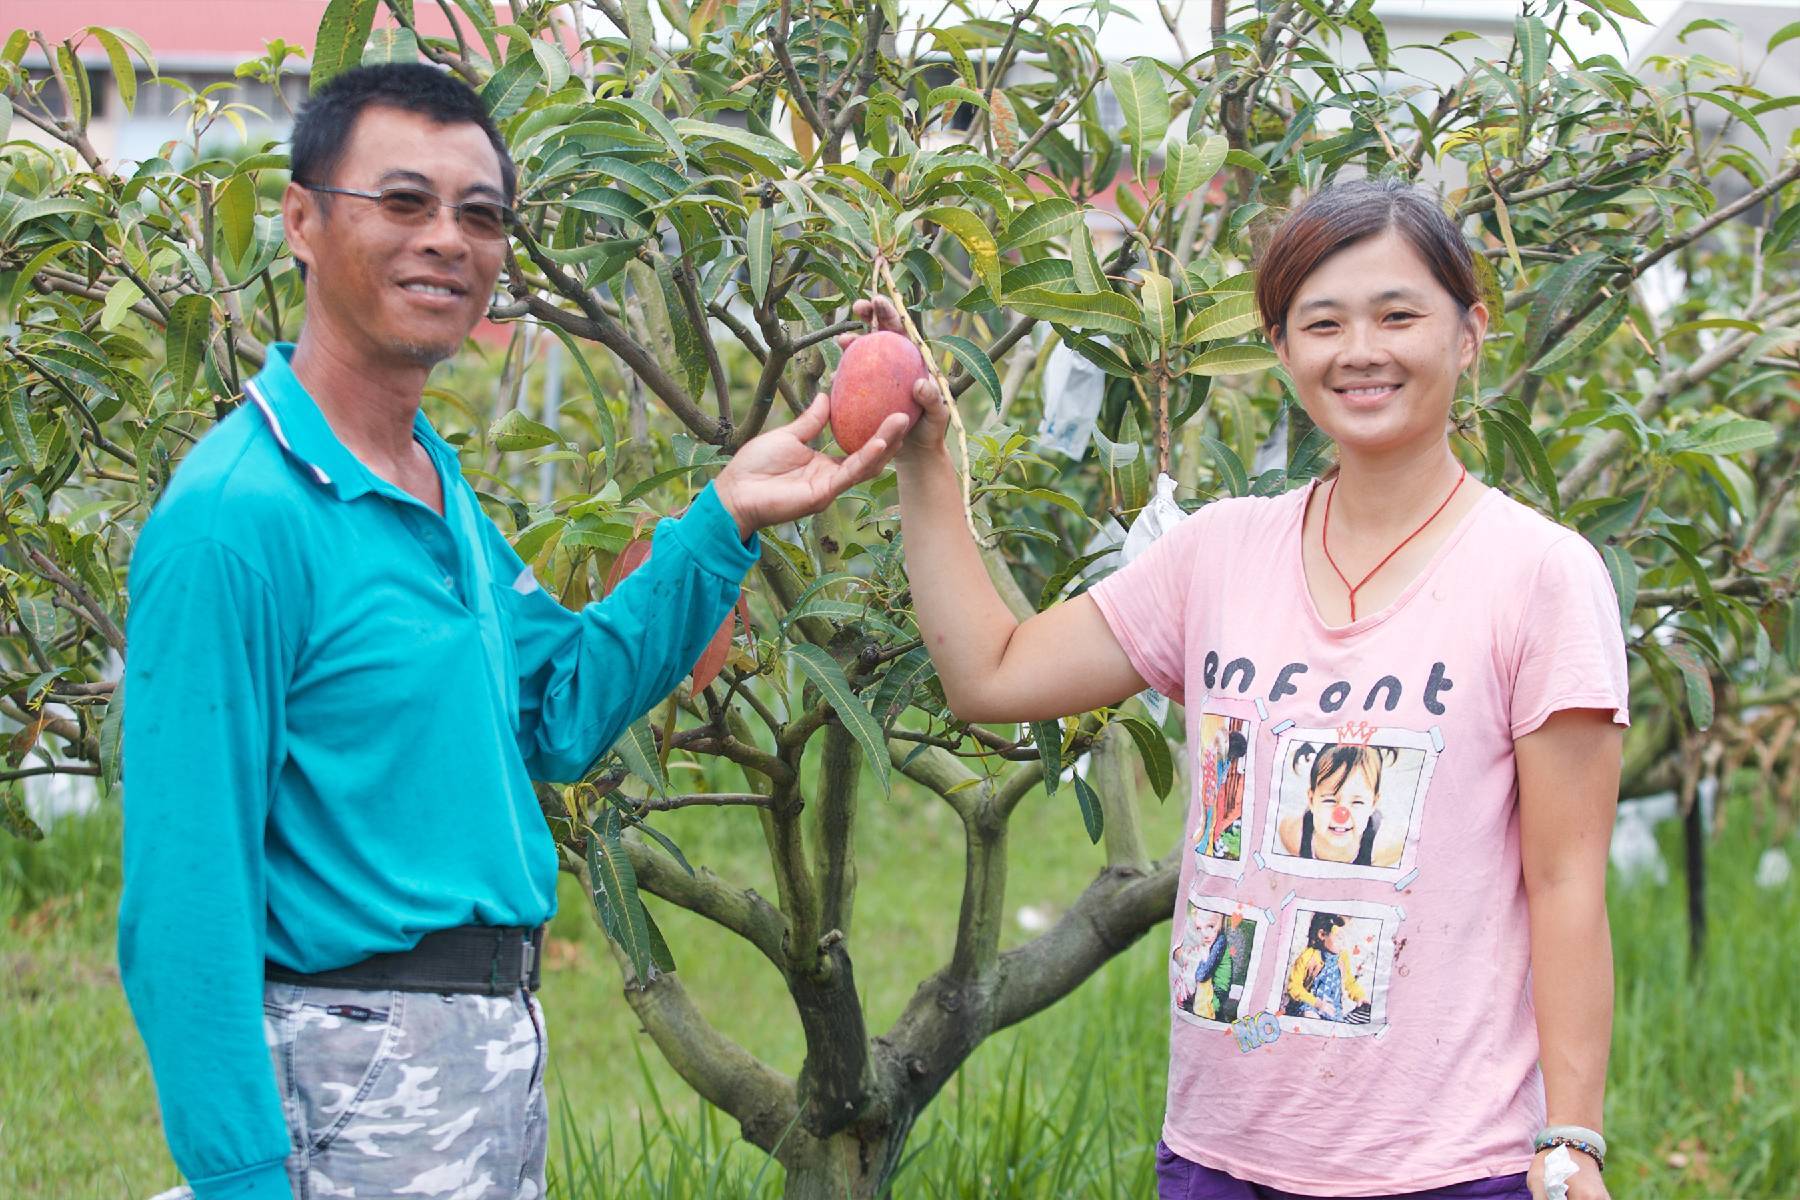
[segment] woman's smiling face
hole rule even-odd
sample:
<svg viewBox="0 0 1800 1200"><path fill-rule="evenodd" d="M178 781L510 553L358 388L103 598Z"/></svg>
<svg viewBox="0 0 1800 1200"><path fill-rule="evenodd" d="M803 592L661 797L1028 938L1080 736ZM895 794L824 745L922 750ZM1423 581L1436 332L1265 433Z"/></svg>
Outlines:
<svg viewBox="0 0 1800 1200"><path fill-rule="evenodd" d="M1355 242L1323 260L1296 290L1275 346L1310 417L1345 450L1378 454L1420 445L1442 437L1460 374L1473 362L1486 327L1487 313L1481 305L1465 311L1434 275L1426 261L1405 237L1392 230Z"/></svg>

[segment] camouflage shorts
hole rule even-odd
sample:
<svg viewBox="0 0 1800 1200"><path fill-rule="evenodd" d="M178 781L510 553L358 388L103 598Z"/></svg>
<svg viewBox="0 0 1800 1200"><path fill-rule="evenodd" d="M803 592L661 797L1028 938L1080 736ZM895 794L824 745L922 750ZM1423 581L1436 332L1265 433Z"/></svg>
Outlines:
<svg viewBox="0 0 1800 1200"><path fill-rule="evenodd" d="M496 997L319 988L270 983L264 989L265 1034L272 1054L292 1147L286 1166L296 1200L324 1200L341 1197L416 1197L422 1200L538 1200L543 1196L547 1122L543 1079L546 1047L541 1006L518 995ZM191 1195L181 1188L161 1200Z"/></svg>

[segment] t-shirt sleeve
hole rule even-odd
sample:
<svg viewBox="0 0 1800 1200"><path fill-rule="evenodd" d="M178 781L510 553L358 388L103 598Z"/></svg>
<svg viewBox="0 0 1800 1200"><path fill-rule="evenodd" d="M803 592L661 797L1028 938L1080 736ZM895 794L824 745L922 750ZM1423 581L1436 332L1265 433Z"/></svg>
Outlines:
<svg viewBox="0 0 1800 1200"><path fill-rule="evenodd" d="M1190 599L1194 587L1199 541L1211 516L1204 510L1190 515L1131 562L1090 589L1097 606L1135 670L1154 689L1178 703L1184 703L1185 658Z"/></svg>
<svg viewBox="0 0 1800 1200"><path fill-rule="evenodd" d="M1600 556L1583 537L1571 535L1558 541L1545 555L1526 593L1526 605L1518 631L1509 719L1513 737L1521 737L1537 729L1556 711L1581 708L1607 710L1617 725L1629 725L1627 663L1617 597Z"/></svg>

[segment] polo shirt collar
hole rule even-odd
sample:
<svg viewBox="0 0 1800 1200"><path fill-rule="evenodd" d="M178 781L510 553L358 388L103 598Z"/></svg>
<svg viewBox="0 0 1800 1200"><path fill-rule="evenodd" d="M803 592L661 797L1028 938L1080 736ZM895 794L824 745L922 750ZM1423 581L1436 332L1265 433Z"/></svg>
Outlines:
<svg viewBox="0 0 1800 1200"><path fill-rule="evenodd" d="M246 386L246 396L262 414L278 444L309 478L347 502L371 491L389 492L398 490L378 478L341 442L311 396L292 370L291 360L295 347L290 343L272 343L262 369ZM421 410L414 414L414 434L440 464L456 464L457 452L432 427Z"/></svg>

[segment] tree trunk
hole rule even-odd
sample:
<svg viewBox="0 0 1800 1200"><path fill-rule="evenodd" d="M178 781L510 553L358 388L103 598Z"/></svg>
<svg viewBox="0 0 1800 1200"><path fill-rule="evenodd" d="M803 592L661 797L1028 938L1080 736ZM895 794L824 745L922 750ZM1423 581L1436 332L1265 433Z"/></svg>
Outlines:
<svg viewBox="0 0 1800 1200"><path fill-rule="evenodd" d="M900 1162L917 1114L908 1111L879 1124L855 1127L821 1141L796 1128L778 1157L786 1170L785 1200L877 1200L884 1195Z"/></svg>

